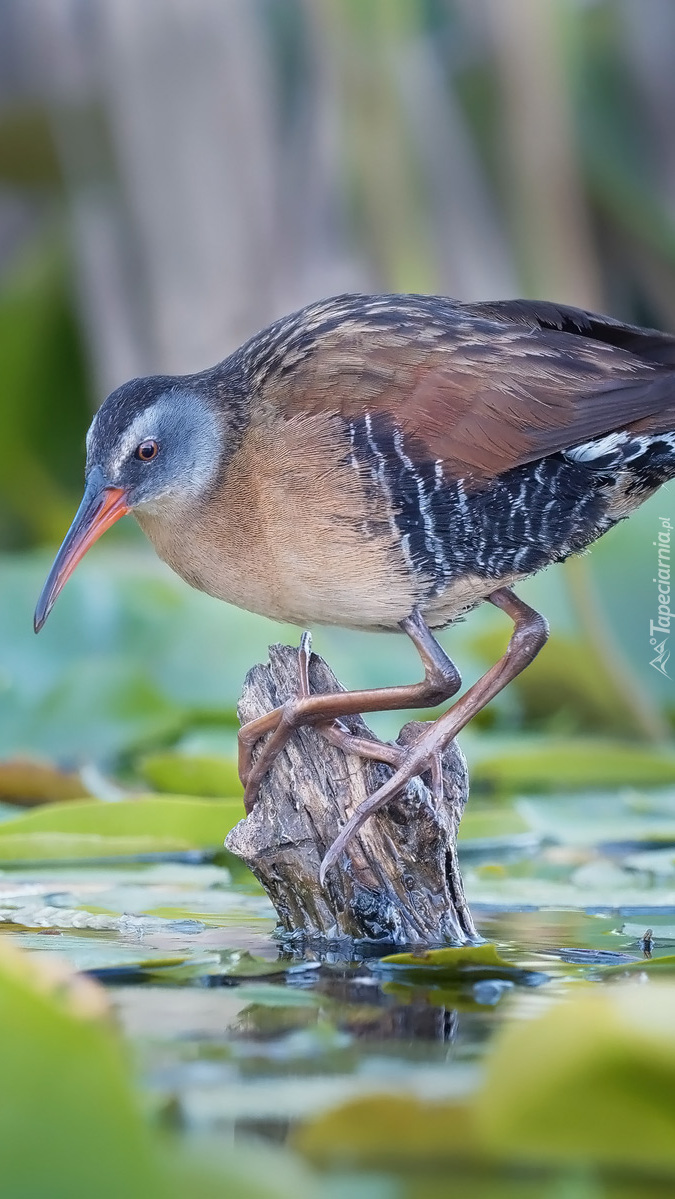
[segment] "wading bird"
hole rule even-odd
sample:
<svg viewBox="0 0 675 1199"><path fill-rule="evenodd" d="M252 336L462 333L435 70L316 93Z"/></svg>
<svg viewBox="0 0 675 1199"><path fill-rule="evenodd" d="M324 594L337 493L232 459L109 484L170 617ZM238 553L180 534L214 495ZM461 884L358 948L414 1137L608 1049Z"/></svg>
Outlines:
<svg viewBox="0 0 675 1199"><path fill-rule="evenodd" d="M587 547L675 475L675 337L553 303L521 301L463 304L444 297L413 295L343 295L308 306L268 327L215 367L189 376L133 379L109 395L92 421L87 440L86 486L82 504L54 562L36 609L35 629L40 630L61 588L89 546L124 513L132 512L162 558L192 586L253 612L300 625L320 623L372 630L404 630L420 652L425 678L416 684L326 695L309 694L309 638L301 640L299 694L239 731L240 770L249 812L262 778L296 726L312 724L345 748L388 762L394 773L350 818L324 859L322 877L366 818L422 772L438 780L439 755L465 724L535 657L547 638L547 622L510 590L516 582ZM485 600L505 611L515 626L505 655L412 745L405 748L352 738L340 718L351 713L435 706L459 690L459 674L432 634ZM253 759L253 747L267 733L269 738Z"/></svg>

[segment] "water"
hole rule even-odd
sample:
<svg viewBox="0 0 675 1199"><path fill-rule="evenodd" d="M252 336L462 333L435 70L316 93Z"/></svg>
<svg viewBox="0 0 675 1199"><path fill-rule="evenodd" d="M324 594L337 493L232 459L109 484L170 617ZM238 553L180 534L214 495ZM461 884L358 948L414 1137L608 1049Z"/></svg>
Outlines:
<svg viewBox="0 0 675 1199"><path fill-rule="evenodd" d="M250 875L207 861L39 866L5 870L0 877L1 933L25 949L64 956L106 987L115 1017L134 1051L142 1085L189 1129L255 1130L278 1141L292 1122L355 1096L403 1089L422 1098L450 1098L470 1090L497 1029L508 1020L533 1016L565 992L572 978L598 978L593 969L642 959L641 936L651 926L654 956L670 953L675 942L675 907L658 903L662 889L649 883L649 860L665 850L643 850L636 868L634 844L610 853L571 851L542 847L535 856L505 844L480 854L475 845L465 860L465 872L480 935L495 944L506 961L533 973L537 986L496 978L465 978L444 987L392 981L379 970L377 956L348 955L342 946L302 957L280 950L272 907ZM556 906L556 896L563 891L568 901L580 869L592 867L593 906ZM551 895L551 905L525 903L516 908L493 901L500 887L510 898L520 879L527 897L535 886ZM617 906L620 879L630 903ZM242 953L261 959L247 967ZM241 974L223 974L234 962Z"/></svg>
<svg viewBox="0 0 675 1199"><path fill-rule="evenodd" d="M197 1136L225 1143L295 1144L296 1132L339 1105L403 1096L425 1104L467 1105L483 1086L504 1029L530 1022L586 991L609 994L630 983L641 982L645 996L661 985L649 971L675 951L675 796L664 791L606 797L528 799L515 807L529 831L473 838L464 844L461 864L480 936L495 945L504 965L436 975L381 966L379 952L335 945L301 954L287 950L275 935L276 915L255 880L233 859L189 855L173 858L7 867L0 874L0 935L35 953L63 956L105 988L110 1009L128 1047L135 1077L157 1119L188 1141ZM330 1194L382 1195L440 1196L435 1175L413 1185L409 1170L365 1161L353 1175L343 1166L329 1174ZM597 1181L563 1171L551 1192L521 1171L515 1193L508 1167L484 1190L458 1181L456 1195L564 1194L577 1195L652 1194L642 1180L637 1191L592 1190ZM633 815L640 812L642 840Z"/></svg>

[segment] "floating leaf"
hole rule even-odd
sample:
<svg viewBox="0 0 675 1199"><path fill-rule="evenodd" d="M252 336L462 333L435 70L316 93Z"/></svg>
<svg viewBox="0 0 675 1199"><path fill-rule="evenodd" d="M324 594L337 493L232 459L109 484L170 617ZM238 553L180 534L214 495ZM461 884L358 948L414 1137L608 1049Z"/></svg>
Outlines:
<svg viewBox="0 0 675 1199"><path fill-rule="evenodd" d="M504 806L480 807L469 805L463 814L459 829L459 838L462 842L475 841L499 841L512 842L531 835L531 829L525 817L513 808Z"/></svg>
<svg viewBox="0 0 675 1199"><path fill-rule="evenodd" d="M0 824L0 861L89 859L213 849L221 846L225 835L243 815L241 801L220 801L167 796L162 798L146 797L112 803L93 800L74 801L67 804L49 804Z"/></svg>
<svg viewBox="0 0 675 1199"><path fill-rule="evenodd" d="M119 1045L111 1027L101 1021L103 994L92 982L68 975L67 968L52 963L40 965L4 944L0 948L0 1019L3 1031L0 1053L3 1085L0 1107L0 1143L2 1147L2 1188L15 1199L49 1195L53 1199L71 1199L76 1195L95 1195L103 1199L117 1199L121 1194L159 1199L168 1196L150 1136L130 1093L124 1074Z"/></svg>
<svg viewBox="0 0 675 1199"><path fill-rule="evenodd" d="M165 983L191 983L199 978L252 979L284 974L291 969L298 969L291 963L277 959L271 960L256 956L245 950L231 949L212 954L183 959L165 964L160 962L157 969L155 963L149 962L144 970L145 974L151 975L158 981Z"/></svg>
<svg viewBox="0 0 675 1199"><path fill-rule="evenodd" d="M675 782L675 753L668 749L589 738L516 738L510 743L501 742L500 748L490 753L484 740L480 749L470 756L471 787L500 792L587 789L625 786L658 786Z"/></svg>
<svg viewBox="0 0 675 1199"><path fill-rule="evenodd" d="M0 762L0 801L29 807L52 801L80 798L87 796L88 792L78 773L63 771L47 763L19 758L15 758Z"/></svg>
<svg viewBox="0 0 675 1199"><path fill-rule="evenodd" d="M251 978L284 973L293 967L293 963L277 959L273 960L268 960L251 954L247 951L231 950L225 952L221 958L221 970L218 972L230 977L243 978Z"/></svg>
<svg viewBox="0 0 675 1199"><path fill-rule="evenodd" d="M469 978L473 981L480 979L505 978L531 985L538 985L548 979L548 975L515 966L501 957L493 943L484 943L479 945L434 949L419 954L411 953L401 953L387 956L381 959L376 969L419 984L444 982Z"/></svg>
<svg viewBox="0 0 675 1199"><path fill-rule="evenodd" d="M675 842L675 811L666 814L656 807L654 811L636 811L630 795L612 792L579 796L567 795L518 800L518 809L533 830L543 837L552 838L564 844L583 846L612 842Z"/></svg>
<svg viewBox="0 0 675 1199"><path fill-rule="evenodd" d="M351 1165L388 1167L453 1162L463 1157L470 1157L476 1148L471 1112L468 1106L453 1102L431 1103L421 1101L412 1096L396 1095L373 1095L347 1103L342 1106L321 1114L299 1127L292 1137L293 1147L317 1165Z"/></svg>
<svg viewBox="0 0 675 1199"><path fill-rule="evenodd" d="M255 1161L247 1155L229 1150L220 1151L217 1162L182 1151L166 1140L160 1141L145 1123L124 1074L124 1059L117 1035L108 1019L104 992L90 980L71 973L64 961L29 956L4 943L0 944L0 1062L3 1084L0 1100L0 1144L2 1151L2 1192L14 1199L66 1199L94 1195L101 1199L179 1199L213 1199L221 1195L235 1195L240 1199L300 1199L316 1193L288 1158L270 1154L270 1160Z"/></svg>
<svg viewBox="0 0 675 1199"><path fill-rule="evenodd" d="M243 791L235 760L226 757L211 755L196 755L165 752L145 756L138 765L137 769L142 778L158 790L164 792L205 797L224 797L239 796Z"/></svg>
<svg viewBox="0 0 675 1199"><path fill-rule="evenodd" d="M138 966L139 978L161 983L165 985L174 984L190 984L213 973L220 973L221 960L218 953L212 954L200 954L191 958L185 957L155 963L151 961Z"/></svg>
<svg viewBox="0 0 675 1199"><path fill-rule="evenodd" d="M601 967L599 972L604 976L631 974L666 975L675 972L675 955L670 954L658 957L646 958L627 962L624 964Z"/></svg>
<svg viewBox="0 0 675 1199"><path fill-rule="evenodd" d="M500 1164L562 1166L605 1167L618 1174L624 1167L671 1173L675 1167L675 1027L672 1017L675 989L665 986L616 988L610 991L582 984L580 991L535 1019L508 1025L498 1034L480 1089L466 1101L425 1102L409 1095L375 1095L349 1102L308 1121L293 1134L294 1147L318 1165L427 1168L440 1163L478 1168Z"/></svg>
<svg viewBox="0 0 675 1199"><path fill-rule="evenodd" d="M78 761L107 757L122 750L145 746L155 740L176 737L183 729L187 716L185 708L167 698L138 665L125 664L121 658L103 664L94 656L83 662L72 661L67 668L61 670L53 684L42 696L31 693L18 673L12 676L11 685L0 693L0 751L14 753L17 747L55 758L63 758ZM47 656L45 672L52 666Z"/></svg>
<svg viewBox="0 0 675 1199"><path fill-rule="evenodd" d="M158 955L156 959L149 959L144 956L141 960L134 962L130 953L129 960L107 965L85 967L87 976L107 985L132 985L154 979L160 979L172 969L177 969L186 964L190 965L210 961L212 957L204 957L197 959L190 959L182 955L170 958Z"/></svg>
<svg viewBox="0 0 675 1199"><path fill-rule="evenodd" d="M154 557L138 532L138 548L128 543L121 550L113 529L109 542L80 565L38 640L33 636L31 614L51 560L47 553L32 557L4 556L0 566L0 755L23 753L77 763L163 747L195 726L231 724L231 717L246 669L279 634L279 627L256 616L230 608L187 587ZM12 461L18 497L29 496L40 520L49 519L50 529L40 536L62 536L72 515L72 502L64 503L62 515L54 518L55 503L26 485L23 444L18 448L2 443L0 461ZM7 412L0 406L0 414L8 416L17 406L9 387ZM53 406L53 381L41 390ZM88 420L85 406L78 423L79 437ZM72 435L67 444L78 447L78 438ZM79 488L80 464L76 467Z"/></svg>
<svg viewBox="0 0 675 1199"><path fill-rule="evenodd" d="M505 994L509 994L515 985L514 978L484 978L474 981L466 975L450 983L441 983L437 986L423 986L410 980L384 983L382 987L383 993L392 997L399 1003L405 1004L418 1003L422 1000L435 1007L444 1008L450 1011L463 1011L480 1012L496 1006ZM543 982L547 976L542 976Z"/></svg>
<svg viewBox="0 0 675 1199"><path fill-rule="evenodd" d="M570 1160L600 1162L617 1169L624 1165L642 1165L651 1170L675 1166L675 987L656 984L650 988L630 986L603 989L589 985L533 1020L511 1024L502 1030L486 1063L486 1077L476 1101L478 1125L487 1146L495 1152L537 1160Z"/></svg>

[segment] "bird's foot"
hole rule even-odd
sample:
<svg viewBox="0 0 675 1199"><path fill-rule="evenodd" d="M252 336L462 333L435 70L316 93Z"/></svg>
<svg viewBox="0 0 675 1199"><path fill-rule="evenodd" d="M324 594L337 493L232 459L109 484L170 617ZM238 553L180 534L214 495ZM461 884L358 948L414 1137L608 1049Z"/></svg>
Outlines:
<svg viewBox="0 0 675 1199"><path fill-rule="evenodd" d="M317 730L328 741L333 745L341 749L345 754L354 755L370 760L378 761L387 764L396 769L402 764L403 751L399 746L391 742L385 742L375 738L366 738L352 733L339 718L329 723L317 726Z"/></svg>
<svg viewBox="0 0 675 1199"><path fill-rule="evenodd" d="M338 718L329 725L319 726L318 731L332 744L343 750L344 753L386 764L397 770L404 767L408 753L408 746L416 741L422 734L425 725L420 722L412 722L405 726L403 732L410 730L403 745L391 742L385 742L375 738L365 738L351 732ZM431 773L431 789L434 796L440 799L443 794L442 759L440 753L434 753L426 769Z"/></svg>
<svg viewBox="0 0 675 1199"><path fill-rule="evenodd" d="M532 661L547 640L548 626L543 617L515 596L509 589L501 588L491 594L489 601L509 615L515 625L505 653L450 709L424 728L413 744L404 750L402 760L391 778L357 808L328 850L321 865L320 881L323 886L328 871L368 818L387 802L400 794L411 780L429 770L435 773L437 787L440 780L440 758L449 744L477 713Z"/></svg>
<svg viewBox="0 0 675 1199"><path fill-rule="evenodd" d="M415 722L405 726L403 731L407 744L397 745L376 743L373 752L367 752L371 743L362 738L349 738L356 743L351 749L346 740L342 745L346 752L357 752L363 756L387 762L395 768L390 778L361 804L344 826L326 853L320 868L320 884L324 886L327 873L366 821L382 806L400 795L413 778L431 774L431 793L437 801L442 800L444 792L442 753L455 733L440 741L436 727L439 722L435 721L426 725ZM380 753L379 749L385 749L390 756Z"/></svg>
<svg viewBox="0 0 675 1199"><path fill-rule="evenodd" d="M398 770L403 764L406 752L401 746L374 738L365 738L351 732L338 716L326 721L316 710L317 696L312 696L309 680L309 667L311 655L311 633L303 632L298 652L299 681L296 695L288 698L284 704L261 717L242 726L239 733L239 774L244 787L244 806L248 815L253 809L261 781L296 729L304 725L312 725L332 744L340 748L346 753L385 763ZM440 758L431 767L434 788L442 793ZM267 733L272 734L253 762L253 750L259 739ZM340 692L330 696L336 707L340 706Z"/></svg>

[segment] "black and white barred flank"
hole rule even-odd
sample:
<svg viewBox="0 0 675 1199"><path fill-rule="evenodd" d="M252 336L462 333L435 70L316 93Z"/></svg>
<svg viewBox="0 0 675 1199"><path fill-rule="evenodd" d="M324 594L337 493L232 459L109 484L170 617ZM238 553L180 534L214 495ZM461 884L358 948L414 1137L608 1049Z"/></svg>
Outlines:
<svg viewBox="0 0 675 1199"><path fill-rule="evenodd" d="M390 515L390 528L411 571L430 580L429 596L437 595L461 576L473 573L497 581L510 575L528 575L582 550L621 518L611 512L618 485L625 486L628 503L633 492L636 505L667 479L675 477L675 433L649 437L619 432L511 469L478 488L445 476L442 460L425 461L413 437L406 438L384 413L367 414L349 423L351 465L362 471L384 498Z"/></svg>

